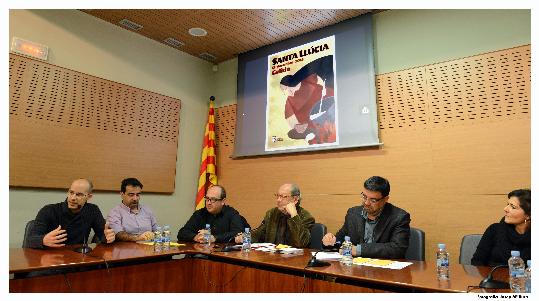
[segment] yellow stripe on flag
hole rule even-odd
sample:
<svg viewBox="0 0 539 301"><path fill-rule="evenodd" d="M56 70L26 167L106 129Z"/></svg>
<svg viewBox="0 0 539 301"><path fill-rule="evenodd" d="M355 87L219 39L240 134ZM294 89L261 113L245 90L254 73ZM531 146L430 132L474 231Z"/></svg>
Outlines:
<svg viewBox="0 0 539 301"><path fill-rule="evenodd" d="M208 121L205 127L204 139L201 157L201 164L199 174L198 186L195 204L195 210L203 208L205 204L203 199L207 189L212 184L217 185L217 179L216 157L215 146L215 127L214 104L214 97L212 96L210 100L208 115Z"/></svg>

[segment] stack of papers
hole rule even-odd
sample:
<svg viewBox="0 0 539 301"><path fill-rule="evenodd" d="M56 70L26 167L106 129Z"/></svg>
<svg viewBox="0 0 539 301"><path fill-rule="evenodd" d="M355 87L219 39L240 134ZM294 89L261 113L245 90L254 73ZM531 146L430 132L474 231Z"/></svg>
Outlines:
<svg viewBox="0 0 539 301"><path fill-rule="evenodd" d="M303 249L300 249L291 247L289 248L285 248L277 249L277 252L284 254L292 254L303 253Z"/></svg>
<svg viewBox="0 0 539 301"><path fill-rule="evenodd" d="M275 248L275 244L271 243L252 243L251 246L251 248L255 249L263 247Z"/></svg>
<svg viewBox="0 0 539 301"><path fill-rule="evenodd" d="M316 254L316 258L320 260L340 260L342 257L342 255L337 252L319 252ZM317 252L312 252L313 257L314 255Z"/></svg>
<svg viewBox="0 0 539 301"><path fill-rule="evenodd" d="M251 248L255 250L266 252L274 252L276 251L275 244L271 243L253 243L252 245L251 243Z"/></svg>
<svg viewBox="0 0 539 301"><path fill-rule="evenodd" d="M285 254L289 254L302 253L303 249L294 248L290 246L281 244L277 245L270 243L253 243L251 246L254 250L266 252L280 253Z"/></svg>

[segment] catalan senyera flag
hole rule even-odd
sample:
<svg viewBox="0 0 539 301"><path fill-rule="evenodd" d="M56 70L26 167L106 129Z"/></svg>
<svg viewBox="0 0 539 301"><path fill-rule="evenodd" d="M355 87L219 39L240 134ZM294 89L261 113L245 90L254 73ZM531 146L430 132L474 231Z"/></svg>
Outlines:
<svg viewBox="0 0 539 301"><path fill-rule="evenodd" d="M205 207L204 197L207 189L211 184L217 184L216 164L215 141L215 126L214 103L214 99L213 95L210 100L208 116L208 120L206 125L201 159L201 163L199 175L198 188L195 205L195 210Z"/></svg>

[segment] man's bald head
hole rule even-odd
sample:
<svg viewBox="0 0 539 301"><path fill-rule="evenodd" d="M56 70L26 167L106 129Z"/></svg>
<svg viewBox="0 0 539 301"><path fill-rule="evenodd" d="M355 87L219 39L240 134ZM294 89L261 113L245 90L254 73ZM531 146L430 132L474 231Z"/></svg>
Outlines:
<svg viewBox="0 0 539 301"><path fill-rule="evenodd" d="M77 185L85 185L87 194L88 193L92 193L93 189L93 183L88 179L84 178L80 178L75 180L72 182L72 185L76 184Z"/></svg>

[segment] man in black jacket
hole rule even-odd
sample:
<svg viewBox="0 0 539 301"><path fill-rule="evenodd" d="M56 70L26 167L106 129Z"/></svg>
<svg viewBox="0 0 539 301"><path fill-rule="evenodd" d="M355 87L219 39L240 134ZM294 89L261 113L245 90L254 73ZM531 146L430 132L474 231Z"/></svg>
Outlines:
<svg viewBox="0 0 539 301"><path fill-rule="evenodd" d="M200 243L204 242L205 225L209 224L211 228L211 242L228 242L232 240L236 234L243 232L245 227L249 227L245 219L233 207L226 205L226 191L222 186L214 185L209 187L204 198L205 200L205 207L195 211L191 217L184 226L179 231L177 237L179 241L192 241Z"/></svg>
<svg viewBox="0 0 539 301"><path fill-rule="evenodd" d="M389 203L388 204L390 187L389 183L385 178L374 176L365 181L364 185L364 189L361 194L362 201L362 205L350 208L347 212L344 224L335 236L330 232L323 237L323 242L325 246L333 245L338 241L344 242L344 236L349 236L351 241L355 246L352 250L352 256L384 258L404 258L409 243L410 229L410 217L409 213Z"/></svg>
<svg viewBox="0 0 539 301"><path fill-rule="evenodd" d="M76 179L71 185L67 193L67 197L65 201L59 203L46 205L38 213L35 219L35 225L29 236L28 246L32 248L57 247L74 244L81 244L88 241L90 230L92 228L100 241L110 243L115 240L114 232L110 229L97 205L86 202L92 198L93 184L87 179Z"/></svg>

